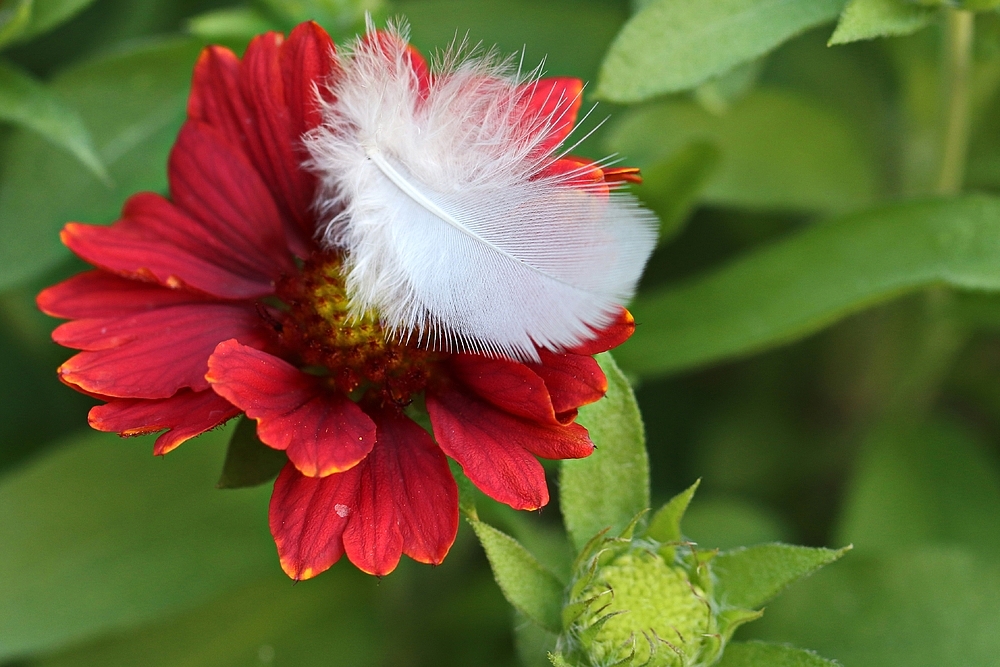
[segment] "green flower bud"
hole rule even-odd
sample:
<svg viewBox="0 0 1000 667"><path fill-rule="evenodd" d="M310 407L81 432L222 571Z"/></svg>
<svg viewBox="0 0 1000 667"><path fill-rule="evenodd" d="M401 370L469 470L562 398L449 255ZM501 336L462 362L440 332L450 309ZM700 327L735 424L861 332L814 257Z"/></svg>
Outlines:
<svg viewBox="0 0 1000 667"><path fill-rule="evenodd" d="M576 559L562 609L562 631L549 658L554 667L711 667L721 661L724 649L738 627L761 616L763 611L746 607L762 605L786 585L841 557L850 547L837 550L793 546L777 543L725 551L717 561L718 550L706 550L683 538L681 520L697 488L698 482L663 505L647 522L643 511L616 537L609 537L607 528L589 541ZM558 624L550 618L547 627Z"/></svg>
<svg viewBox="0 0 1000 667"><path fill-rule="evenodd" d="M725 644L739 625L760 616L760 612L729 607L714 600L711 562L718 551L702 550L680 538L662 542L649 535L679 535L679 519L693 491L693 486L676 506L669 521L664 520L671 512L659 518L643 537L632 537L641 515L618 537L596 536L577 558L567 601L563 609L563 629L552 664L577 667L707 667L716 663L721 657Z"/></svg>
<svg viewBox="0 0 1000 667"><path fill-rule="evenodd" d="M596 626L596 632L590 633L589 646L584 647L596 664L619 664L626 660L651 667L680 667L690 664L700 654L704 636L712 631L712 610L704 591L691 581L683 568L668 563L657 553L639 550L625 552L598 569L593 582L582 591L583 598L599 598L601 605L591 605L581 616L577 624L582 634Z"/></svg>

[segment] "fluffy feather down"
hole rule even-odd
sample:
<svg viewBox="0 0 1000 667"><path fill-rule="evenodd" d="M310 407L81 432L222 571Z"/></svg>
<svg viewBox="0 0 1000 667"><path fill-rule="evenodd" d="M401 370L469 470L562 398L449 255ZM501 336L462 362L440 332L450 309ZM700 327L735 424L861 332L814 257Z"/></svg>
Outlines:
<svg viewBox="0 0 1000 667"><path fill-rule="evenodd" d="M348 292L358 311L373 310L397 337L415 336L421 344L434 349L475 352L521 360L537 360L537 347L558 351L577 345L611 322L633 291L655 242L656 219L630 195L601 183L586 183L583 173L542 175L557 156L548 138L574 100L557 100L540 111L525 104L538 77L519 78L509 60L501 61L491 54L475 59L458 48L447 52L429 79L413 66L404 31L370 32L346 54L337 56L340 71L331 85L332 101L324 104L324 123L305 138L312 157L310 166L321 178L320 208L330 216L324 231L326 244L345 250Z"/></svg>

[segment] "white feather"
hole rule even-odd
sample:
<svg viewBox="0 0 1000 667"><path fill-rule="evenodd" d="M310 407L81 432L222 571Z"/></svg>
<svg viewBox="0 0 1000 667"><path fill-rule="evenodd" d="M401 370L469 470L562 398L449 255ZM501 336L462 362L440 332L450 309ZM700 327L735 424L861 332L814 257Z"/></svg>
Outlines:
<svg viewBox="0 0 1000 667"><path fill-rule="evenodd" d="M500 61L492 54L471 58L461 46L443 55L424 97L410 63L403 30L396 30L392 39L360 39L346 55L336 55L340 70L330 84L333 101L324 105L324 123L305 138L311 154L310 167L321 177L320 207L331 216L323 232L326 243L345 252L348 293L357 312L374 310L388 329L400 338L414 336L425 347L453 351L470 351L522 360L538 360L538 347L559 351L583 342L610 323L633 292L655 242L656 219L630 195L599 183L587 187L572 183L575 174L540 177L540 171L558 156L542 147L548 130L561 118L525 114L524 87L538 80L513 74L510 60Z"/></svg>

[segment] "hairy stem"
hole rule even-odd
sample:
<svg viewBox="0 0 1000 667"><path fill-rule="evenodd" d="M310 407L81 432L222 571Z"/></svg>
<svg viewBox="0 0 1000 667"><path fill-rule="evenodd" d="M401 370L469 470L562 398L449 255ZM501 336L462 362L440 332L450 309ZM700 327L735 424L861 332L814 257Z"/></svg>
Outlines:
<svg viewBox="0 0 1000 667"><path fill-rule="evenodd" d="M940 168L936 190L939 195L954 195L961 191L963 182L969 134L970 83L974 26L974 15L972 11L949 8L945 10L945 41L943 59L943 80L946 105L944 120L943 143Z"/></svg>

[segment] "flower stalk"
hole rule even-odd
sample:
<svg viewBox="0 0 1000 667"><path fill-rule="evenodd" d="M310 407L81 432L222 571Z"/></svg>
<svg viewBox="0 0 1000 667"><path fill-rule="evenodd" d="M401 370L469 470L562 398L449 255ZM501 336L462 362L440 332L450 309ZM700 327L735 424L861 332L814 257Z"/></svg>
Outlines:
<svg viewBox="0 0 1000 667"><path fill-rule="evenodd" d="M968 10L949 8L945 10L945 40L943 58L943 89L945 100L942 155L936 190L938 194L948 196L960 193L963 185L969 135L969 113L971 89L970 85L974 28L974 13Z"/></svg>

